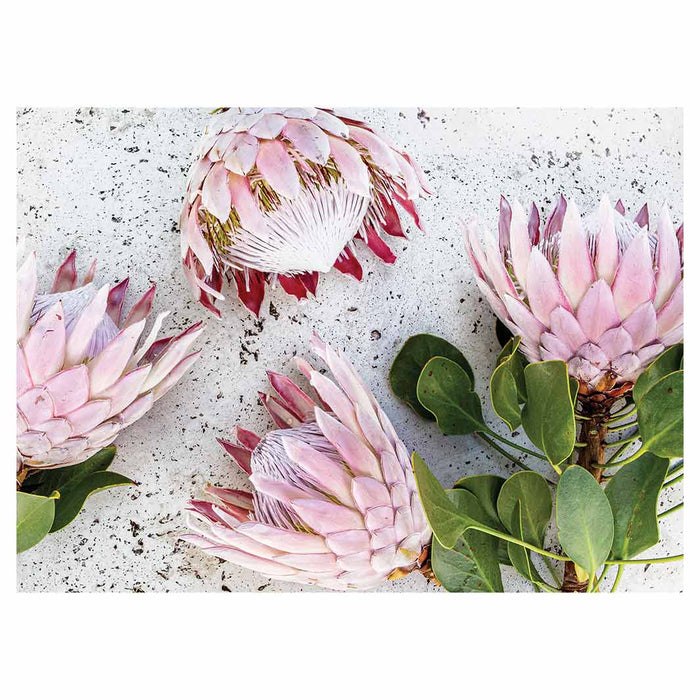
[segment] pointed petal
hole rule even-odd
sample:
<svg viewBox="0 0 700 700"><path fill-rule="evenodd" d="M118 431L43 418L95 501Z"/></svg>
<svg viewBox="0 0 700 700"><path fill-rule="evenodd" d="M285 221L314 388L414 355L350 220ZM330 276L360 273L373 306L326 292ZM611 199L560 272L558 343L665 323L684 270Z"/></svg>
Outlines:
<svg viewBox="0 0 700 700"><path fill-rule="evenodd" d="M37 279L36 266L36 255L32 252L26 259L20 267L17 273L17 314L16 318L17 328L17 339L21 338L27 333L36 292Z"/></svg>
<svg viewBox="0 0 700 700"><path fill-rule="evenodd" d="M583 229L579 212L575 202L571 200L567 207L562 226L557 275L564 292L567 296L573 309L576 309L580 301L595 279L587 242Z"/></svg>
<svg viewBox="0 0 700 700"><path fill-rule="evenodd" d="M126 408L130 403L136 399L140 392L142 386L150 370L150 366L144 365L129 372L122 377L106 389L95 396L95 398L102 398L109 399L111 403L111 407L110 416L117 414Z"/></svg>
<svg viewBox="0 0 700 700"><path fill-rule="evenodd" d="M164 379L186 355L189 348L204 330L202 323L198 322L176 337L160 355L154 364L149 375L142 388L144 392L154 387Z"/></svg>
<svg viewBox="0 0 700 700"><path fill-rule="evenodd" d="M287 122L286 118L280 114L268 113L261 117L259 121L248 129L248 133L260 139L274 139L278 137Z"/></svg>
<svg viewBox="0 0 700 700"><path fill-rule="evenodd" d="M105 285L98 292L82 312L74 325L66 343L64 367L76 365L84 360L95 331L105 315L109 290L109 285Z"/></svg>
<svg viewBox="0 0 700 700"><path fill-rule="evenodd" d="M349 530L363 528L364 520L358 511L325 500L315 499L298 499L290 505L299 516L312 530L323 535Z"/></svg>
<svg viewBox="0 0 700 700"><path fill-rule="evenodd" d="M215 217L219 220L223 222L227 221L229 217L231 208L231 197L228 185L228 172L223 163L216 163L211 170L205 179L202 190L202 206Z"/></svg>
<svg viewBox="0 0 700 700"><path fill-rule="evenodd" d="M50 293L69 291L74 289L77 281L76 262L76 252L74 249L62 264L57 270L53 284Z"/></svg>
<svg viewBox="0 0 700 700"><path fill-rule="evenodd" d="M158 400L174 386L194 363L200 355L201 351L196 351L184 357L170 372L161 382L154 387L153 392L154 400Z"/></svg>
<svg viewBox="0 0 700 700"><path fill-rule="evenodd" d="M657 226L657 234L658 240L656 253L657 257L656 294L654 301L654 308L659 309L666 303L681 280L681 262L679 246L674 230L668 207L664 204Z"/></svg>
<svg viewBox="0 0 700 700"><path fill-rule="evenodd" d="M224 158L224 165L230 172L243 176L248 174L255 164L259 146L259 142L257 138L250 134L246 133L238 133L233 141L230 149Z"/></svg>
<svg viewBox="0 0 700 700"><path fill-rule="evenodd" d="M297 119L289 119L283 130L284 137L288 138L301 155L315 163L323 165L327 163L330 152L330 143L327 135L322 129L313 123L307 120Z"/></svg>
<svg viewBox="0 0 700 700"><path fill-rule="evenodd" d="M607 283L603 280L597 280L582 299L576 315L581 328L590 341L597 341L604 332L611 328L619 325L621 321L617 311L612 293Z"/></svg>
<svg viewBox="0 0 700 700"><path fill-rule="evenodd" d="M45 383L45 387L50 394L55 408L55 416L65 415L85 403L89 400L89 373L86 365L81 364L65 370L55 375Z"/></svg>
<svg viewBox="0 0 700 700"><path fill-rule="evenodd" d="M381 478L381 473L378 461L375 455L357 435L323 411L316 407L316 422L326 438L338 451L354 475L363 475Z"/></svg>
<svg viewBox="0 0 700 700"><path fill-rule="evenodd" d="M260 144L256 159L256 164L261 174L271 187L278 193L288 198L294 198L299 194L300 182L299 177L293 161L289 155L286 147L282 142L274 140L262 140Z"/></svg>
<svg viewBox="0 0 700 700"><path fill-rule="evenodd" d="M357 150L344 140L334 137L330 137L330 142L331 154L349 190L361 196L370 197L370 183L368 170Z"/></svg>
<svg viewBox="0 0 700 700"><path fill-rule="evenodd" d="M247 522L240 525L237 530L248 537L276 549L292 553L322 553L330 551L323 538L316 534L291 531L257 522Z"/></svg>
<svg viewBox="0 0 700 700"><path fill-rule="evenodd" d="M318 110L316 114L312 117L312 121L325 131L335 136L346 138L349 136L349 130L347 125L337 117L324 110Z"/></svg>
<svg viewBox="0 0 700 700"><path fill-rule="evenodd" d="M267 224L263 215L259 208L250 188L249 182L247 178L239 175L231 174L229 177L229 185L233 204L241 223L242 227L253 232L262 232L266 230Z"/></svg>
<svg viewBox="0 0 700 700"><path fill-rule="evenodd" d="M620 316L623 320L641 304L654 298L655 282L647 232L642 230L632 241L625 252L620 263L612 288L616 306Z"/></svg>
<svg viewBox="0 0 700 700"><path fill-rule="evenodd" d="M614 213L607 195L601 199L598 211L599 230L596 241L596 268L597 276L603 279L611 286L618 266L618 241L615 229Z"/></svg>
<svg viewBox="0 0 700 700"><path fill-rule="evenodd" d="M660 311L657 318L657 334L661 338L683 323L683 283L681 282L673 293L668 301Z"/></svg>
<svg viewBox="0 0 700 700"><path fill-rule="evenodd" d="M66 415L66 419L72 424L72 436L79 436L89 431L105 420L106 420L110 413L110 400L99 399L99 400L90 401Z"/></svg>
<svg viewBox="0 0 700 700"><path fill-rule="evenodd" d="M132 308L123 325L124 329L132 324L137 323L149 315L155 295L156 285L153 285L139 300Z"/></svg>
<svg viewBox="0 0 700 700"><path fill-rule="evenodd" d="M90 376L91 395L98 395L112 385L119 378L126 367L147 320L143 319L139 322L131 325L120 332L111 340L99 354L88 363L88 368Z"/></svg>
<svg viewBox="0 0 700 700"><path fill-rule="evenodd" d="M29 371L34 384L41 384L60 370L63 365L66 345L66 338L63 307L60 300L46 311L32 328L22 344Z"/></svg>
<svg viewBox="0 0 700 700"><path fill-rule="evenodd" d="M307 421L313 417L316 406L315 402L307 395L292 381L283 375L268 370L267 375L272 386L286 404L289 409L303 421Z"/></svg>
<svg viewBox="0 0 700 700"><path fill-rule="evenodd" d="M574 351L588 341L588 337L583 330L574 316L567 310L562 307L558 307L552 311L550 318L550 327L553 333L563 341Z"/></svg>
<svg viewBox="0 0 700 700"><path fill-rule="evenodd" d="M349 126L349 132L350 138L358 143L366 149L374 163L380 168L395 177L399 176L401 172L399 168L398 159L391 148L377 135L366 129L354 126Z"/></svg>
<svg viewBox="0 0 700 700"><path fill-rule="evenodd" d="M527 274L528 285L527 290L529 305L537 319L545 325L549 326L551 312L560 305L568 311L572 310L568 300L564 294L555 276L549 263L538 248L532 248Z"/></svg>
<svg viewBox="0 0 700 700"><path fill-rule="evenodd" d="M362 268L359 262L352 252L349 246L346 246L340 254L333 267L345 274L349 274L359 281L362 280L363 273Z"/></svg>
<svg viewBox="0 0 700 700"><path fill-rule="evenodd" d="M243 447L234 444L225 440L217 438L217 441L234 460L243 471L249 475L252 473L251 466L251 451Z"/></svg>
<svg viewBox="0 0 700 700"><path fill-rule="evenodd" d="M528 223L526 214L521 204L516 200L513 205L511 215L509 235L509 244L511 260L516 277L523 291L527 289L527 271L532 246L528 229Z"/></svg>
<svg viewBox="0 0 700 700"><path fill-rule="evenodd" d="M122 309L130 279L128 277L112 288L110 290L107 301L107 314L112 320L116 326L119 326L121 318Z"/></svg>
<svg viewBox="0 0 700 700"><path fill-rule="evenodd" d="M623 326L630 336L632 341L632 348L636 350L650 343L657 338L657 318L653 303L650 301L641 305L623 322Z"/></svg>

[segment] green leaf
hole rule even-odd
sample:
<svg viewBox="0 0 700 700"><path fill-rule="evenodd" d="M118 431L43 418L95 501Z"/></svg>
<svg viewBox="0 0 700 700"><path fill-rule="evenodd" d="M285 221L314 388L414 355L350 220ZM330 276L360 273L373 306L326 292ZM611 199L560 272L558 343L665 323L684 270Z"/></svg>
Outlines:
<svg viewBox="0 0 700 700"><path fill-rule="evenodd" d="M519 539L539 547L543 546L545 532L552 513L552 496L545 479L536 472L522 471L515 474L504 483L498 496L497 505L498 516L510 533ZM525 548L509 542L507 548L510 560L519 573L532 581L541 579L531 561L530 552Z"/></svg>
<svg viewBox="0 0 700 700"><path fill-rule="evenodd" d="M468 375L460 365L447 358L434 356L424 367L418 380L417 395L421 404L435 416L439 427L445 435L462 435L487 429L482 414L480 399L472 389L472 383Z"/></svg>
<svg viewBox="0 0 700 700"><path fill-rule="evenodd" d="M497 501L497 512L502 523L514 534L510 529L514 520L513 515L519 502L521 505L524 537L519 538L529 543L539 547L543 546L545 532L552 513L552 495L545 479L535 471L520 471L507 479L500 490Z"/></svg>
<svg viewBox="0 0 700 700"><path fill-rule="evenodd" d="M514 336L504 347L498 357L496 367L490 379L490 393L492 405L496 414L506 423L512 432L521 424L521 413L520 404L526 401L526 389L524 375L525 360L519 352L520 338Z"/></svg>
<svg viewBox="0 0 700 700"><path fill-rule="evenodd" d="M527 399L522 411L522 425L530 440L543 451L550 463L556 466L560 464L573 452L576 433L576 427L571 390L566 363L558 360L553 360L528 364L524 370Z"/></svg>
<svg viewBox="0 0 700 700"><path fill-rule="evenodd" d="M610 504L602 488L587 470L574 464L565 470L558 482L556 500L556 521L559 528L559 538L562 548L572 560L592 577L597 569L607 558L612 545L614 532L614 521Z"/></svg>
<svg viewBox="0 0 700 700"><path fill-rule="evenodd" d="M455 488L463 489L472 493L477 499L482 509L484 521L483 522L494 529L504 531L504 527L499 518L497 510L497 500L501 489L506 480L500 476L492 475L472 475L460 479L455 483Z"/></svg>
<svg viewBox="0 0 700 700"><path fill-rule="evenodd" d="M683 412L683 370L677 370L665 376L649 387L637 403L639 430L644 452L651 452L660 457L674 458L683 456L684 417Z"/></svg>
<svg viewBox="0 0 700 700"><path fill-rule="evenodd" d="M445 549L436 537L432 538L431 553L431 567L438 580L447 591L454 592L503 592L503 587L498 558L498 539L479 531L469 531L459 538L453 549Z"/></svg>
<svg viewBox="0 0 700 700"><path fill-rule="evenodd" d="M409 405L417 413L423 417L431 420L435 417L421 405L417 397L417 383L422 370L429 360L438 356L451 359L463 368L469 378L470 384L468 389L474 389L474 376L473 371L468 361L460 351L446 340L430 334L420 334L411 337L406 341L394 360L389 375L390 386L394 394L401 400Z"/></svg>
<svg viewBox="0 0 700 700"><path fill-rule="evenodd" d="M435 536L445 548L452 549L464 531L473 521L459 511L422 458L415 451L412 456L412 464L421 502L431 528ZM464 495L470 495L466 491Z"/></svg>
<svg viewBox="0 0 700 700"><path fill-rule="evenodd" d="M54 520L55 504L58 494L47 496L41 496L18 491L16 495L16 525L17 529L16 542L16 549L17 553L28 550L42 540L48 533Z"/></svg>
<svg viewBox="0 0 700 700"><path fill-rule="evenodd" d="M86 500L92 493L121 485L127 485L135 483L130 479L117 473L107 471L115 456L117 450L113 445L101 450L88 460L76 465L39 472L24 482L37 494L45 495L57 490L61 496L56 505L54 521L50 531L55 532L66 526L78 515Z"/></svg>
<svg viewBox="0 0 700 700"><path fill-rule="evenodd" d="M683 368L682 367L684 352L684 347L682 343L670 347L661 354L640 374L635 383L633 390L633 400L638 404L653 385L666 376Z"/></svg>
<svg viewBox="0 0 700 700"><path fill-rule="evenodd" d="M431 552L431 566L441 584L449 591L503 591L498 558L499 540L491 535L476 530L464 532L451 551L441 546L434 536ZM446 495L460 513L477 522L484 523L487 519L483 509L475 495L465 489L452 489L445 491Z"/></svg>
<svg viewBox="0 0 700 700"><path fill-rule="evenodd" d="M660 458L651 454L644 454L618 470L609 482L604 492L610 504L614 520L614 535L611 553L613 559L630 559L656 544L659 540L659 532L657 516L658 499L669 465L669 460Z"/></svg>

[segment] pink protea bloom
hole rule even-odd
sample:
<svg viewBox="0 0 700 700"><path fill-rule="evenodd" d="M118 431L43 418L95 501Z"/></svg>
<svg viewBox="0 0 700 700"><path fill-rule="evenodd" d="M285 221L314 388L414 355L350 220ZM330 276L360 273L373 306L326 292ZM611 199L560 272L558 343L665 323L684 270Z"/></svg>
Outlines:
<svg viewBox="0 0 700 700"><path fill-rule="evenodd" d="M222 281L235 282L239 298L257 316L265 294L265 285L277 281L286 292L300 299L316 292L319 274L334 267L361 280L362 268L354 253L354 239L362 239L373 253L386 263L394 263L395 255L380 235L405 236L395 203L407 211L420 229L421 223L413 201L429 190L422 173L408 155L395 149L364 123L334 114L331 110L308 108L227 109L218 114L206 131L188 179L187 190L180 219L181 247L184 269L196 298L217 316L216 301L222 299Z"/></svg>
<svg viewBox="0 0 700 700"><path fill-rule="evenodd" d="M646 204L633 221L625 217L625 208L619 201L614 210L606 197L602 200L597 211L582 219L574 202L561 199L544 227L540 231L540 215L534 203L528 217L517 200L512 208L503 197L501 201L498 242L490 235L482 246L476 218L466 228L467 250L479 288L503 323L522 340L521 349L530 361L566 360L570 374L578 380L582 394L627 392L642 370L665 349L683 340L683 225L675 231L668 208L664 205L653 233L650 229Z"/></svg>
<svg viewBox="0 0 700 700"><path fill-rule="evenodd" d="M37 294L36 256L31 254L18 271L17 320L17 452L19 469L60 467L82 462L112 442L121 430L138 419L177 382L196 359L198 352L188 353L188 349L203 330L200 322L175 337L156 339L166 312L158 315L147 337L137 351L136 346L143 331L155 294L155 286L149 289L122 321L122 307L129 282L128 278L115 286L105 285L98 289L94 284L95 262L78 285L74 250L59 268L49 294Z"/></svg>
<svg viewBox="0 0 700 700"><path fill-rule="evenodd" d="M219 441L250 479L254 493L209 486L206 490L214 501L194 500L189 502L188 525L194 533L181 536L209 553L276 579L337 589L370 589L390 578L398 578L420 565L431 535L414 481L409 455L386 415L344 355L313 336L311 345L315 353L327 364L337 384L297 357L297 364L319 396L318 404L287 377L270 372L268 376L279 397L260 395L278 428L261 437L237 427L237 444Z"/></svg>

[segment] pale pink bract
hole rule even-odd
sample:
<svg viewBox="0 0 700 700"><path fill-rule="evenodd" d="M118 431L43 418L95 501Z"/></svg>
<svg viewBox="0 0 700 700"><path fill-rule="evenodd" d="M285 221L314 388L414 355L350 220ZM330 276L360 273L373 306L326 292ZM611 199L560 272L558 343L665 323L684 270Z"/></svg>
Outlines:
<svg viewBox="0 0 700 700"><path fill-rule="evenodd" d="M530 361L561 360L567 361L570 375L579 380L582 395L597 392L625 392L647 365L666 348L683 340L683 225L675 231L668 208L664 204L653 232L650 228L646 204L633 221L625 217L621 201L613 208L605 197L596 212L582 219L574 202L561 198L542 231L539 213L534 204L528 216L517 201L512 207L502 198L498 240L488 235L482 245L477 219L471 220L466 230L467 251L479 288L498 316L512 332L522 338L521 349Z"/></svg>
<svg viewBox="0 0 700 700"><path fill-rule="evenodd" d="M109 284L98 288L94 286L95 261L79 285L73 251L57 271L51 291L46 294L37 294L36 256L31 254L18 271L17 326L17 456L19 469L34 469L66 466L82 462L113 442L119 432L145 414L182 376L197 358L199 352L188 353L188 349L203 330L200 322L174 337L156 339L166 312L158 315L147 337L137 351L136 346L144 330L155 294L155 286L150 288L122 320L122 308L129 282L128 278L111 288Z"/></svg>
<svg viewBox="0 0 700 700"><path fill-rule="evenodd" d="M278 282L286 292L300 299L315 294L320 272L327 272L334 267L361 280L363 270L356 256L354 239L361 239L384 263L392 264L396 257L380 235L405 236L395 203L408 212L420 229L421 223L413 201L430 192L422 173L410 157L390 145L363 122L343 117L329 110L310 108L227 109L216 115L206 131L189 175L180 221L183 267L195 297L214 314L221 315L215 303L222 298L223 279L235 284L241 301L257 316L264 298L266 285Z"/></svg>
<svg viewBox="0 0 700 700"><path fill-rule="evenodd" d="M188 507L188 524L193 533L181 536L206 552L278 580L315 585L337 590L374 588L388 579L400 577L420 565L431 536L413 476L409 455L386 415L343 354L313 336L312 349L324 361L336 381L314 370L308 362L297 357L297 364L319 396L317 403L287 377L270 372L269 379L279 398L262 394L261 398L278 427L261 438L247 430L236 428L236 443L219 441L249 477L254 493L210 486L205 489L212 500L192 500Z"/></svg>

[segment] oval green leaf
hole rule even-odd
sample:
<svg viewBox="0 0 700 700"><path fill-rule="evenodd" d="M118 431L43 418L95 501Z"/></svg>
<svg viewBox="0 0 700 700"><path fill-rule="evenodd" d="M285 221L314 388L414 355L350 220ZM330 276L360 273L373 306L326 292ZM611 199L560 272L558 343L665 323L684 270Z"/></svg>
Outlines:
<svg viewBox="0 0 700 700"><path fill-rule="evenodd" d="M675 371L682 369L684 353L684 347L682 343L670 347L660 355L640 374L635 383L633 390L633 400L638 404L649 389L661 379Z"/></svg>
<svg viewBox="0 0 700 700"><path fill-rule="evenodd" d="M576 433L576 425L570 383L566 363L556 360L528 364L524 370L527 398L521 414L523 428L531 441L541 449L551 464L558 466L573 452Z"/></svg>
<svg viewBox="0 0 700 700"><path fill-rule="evenodd" d="M415 451L412 456L412 464L420 499L429 524L435 536L445 548L452 549L463 532L473 521L464 514L460 512L422 458ZM472 495L465 491L465 496Z"/></svg>
<svg viewBox="0 0 700 700"><path fill-rule="evenodd" d="M469 362L457 348L442 338L429 334L419 334L408 338L392 363L389 375L389 380L392 391L400 400L408 404L417 413L425 418L434 420L433 414L422 406L417 397L417 383L422 370L429 360L438 356L450 359L458 364L466 372L470 382L470 389L474 389L474 374Z"/></svg>
<svg viewBox="0 0 700 700"><path fill-rule="evenodd" d="M19 491L16 494L16 549L17 553L25 551L39 543L49 532L54 519L55 507L55 496L40 496Z"/></svg>
<svg viewBox="0 0 700 700"><path fill-rule="evenodd" d="M684 419L683 408L684 370L677 370L665 376L649 387L637 403L639 430L644 452L651 452L659 457L674 458L683 456Z"/></svg>
<svg viewBox="0 0 700 700"><path fill-rule="evenodd" d="M610 504L602 488L591 474L585 468L575 465L566 469L559 480L556 497L556 521L559 528L559 540L563 549L572 560L592 577L607 558L611 549L614 533L614 521Z"/></svg>
<svg viewBox="0 0 700 700"><path fill-rule="evenodd" d="M431 547L431 567L437 579L448 592L503 592L503 587L498 557L499 540L489 535L476 531L467 531L464 536L459 538L454 548L450 550L444 548L436 537L433 537Z"/></svg>
<svg viewBox="0 0 700 700"><path fill-rule="evenodd" d="M480 400L477 394L471 389L472 383L468 375L460 365L450 359L442 357L434 357L424 367L418 380L417 389L417 396L422 405L435 416L439 427L445 435L463 435L486 429L483 418Z"/></svg>
<svg viewBox="0 0 700 700"><path fill-rule="evenodd" d="M632 462L620 468L608 483L604 491L612 510L614 521L614 535L611 553L611 558L624 560L632 558L659 542L659 532L657 514L659 496L669 465L669 460L658 457L652 454L643 454Z"/></svg>
<svg viewBox="0 0 700 700"><path fill-rule="evenodd" d="M497 500L501 489L506 480L502 477L494 475L472 475L459 479L455 484L455 488L469 491L476 497L482 509L483 515L483 523L494 529L503 531L504 529L498 516L497 507Z"/></svg>
<svg viewBox="0 0 700 700"><path fill-rule="evenodd" d="M500 353L497 360L497 365L490 379L490 393L492 405L496 414L506 423L512 432L521 424L521 411L520 404L526 400L526 389L524 375L525 359L518 351L520 343L520 337L514 337L509 340Z"/></svg>

